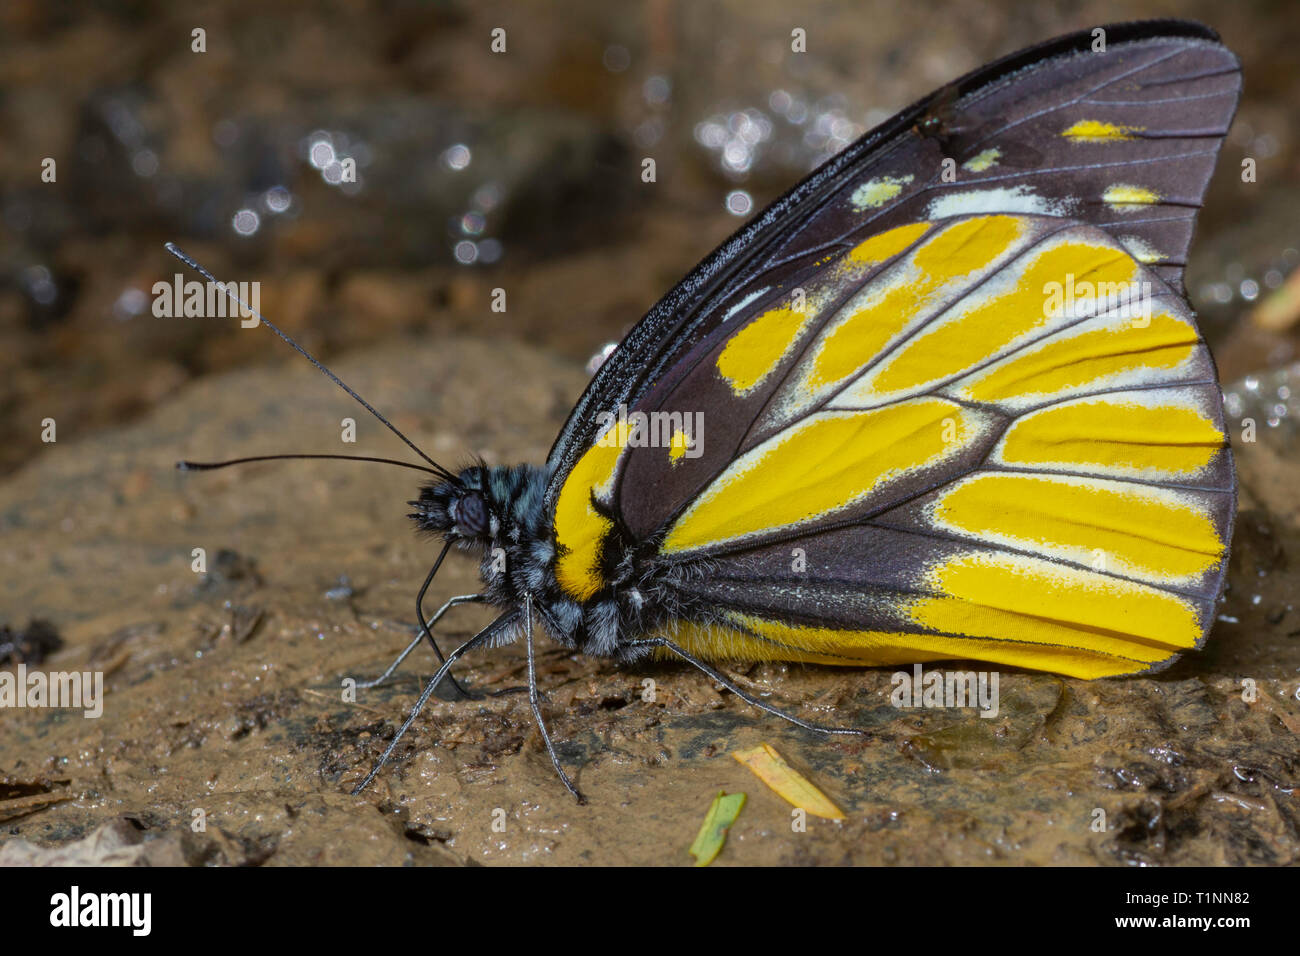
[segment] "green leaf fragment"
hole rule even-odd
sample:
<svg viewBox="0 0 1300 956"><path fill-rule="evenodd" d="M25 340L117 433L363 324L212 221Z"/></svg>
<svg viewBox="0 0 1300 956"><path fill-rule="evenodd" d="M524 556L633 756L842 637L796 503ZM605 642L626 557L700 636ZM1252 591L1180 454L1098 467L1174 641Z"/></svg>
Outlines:
<svg viewBox="0 0 1300 956"><path fill-rule="evenodd" d="M694 841L689 848L689 853L696 858L695 866L705 866L711 863L721 851L725 842L727 833L738 817L746 802L746 793L727 794L720 790L708 810L704 821Z"/></svg>

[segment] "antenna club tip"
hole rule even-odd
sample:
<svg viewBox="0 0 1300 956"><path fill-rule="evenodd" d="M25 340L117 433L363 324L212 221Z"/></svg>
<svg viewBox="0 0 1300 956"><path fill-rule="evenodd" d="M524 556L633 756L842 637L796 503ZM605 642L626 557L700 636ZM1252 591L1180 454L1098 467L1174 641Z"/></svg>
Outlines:
<svg viewBox="0 0 1300 956"><path fill-rule="evenodd" d="M191 462L183 460L175 462L176 469L180 471L187 471L194 470Z"/></svg>

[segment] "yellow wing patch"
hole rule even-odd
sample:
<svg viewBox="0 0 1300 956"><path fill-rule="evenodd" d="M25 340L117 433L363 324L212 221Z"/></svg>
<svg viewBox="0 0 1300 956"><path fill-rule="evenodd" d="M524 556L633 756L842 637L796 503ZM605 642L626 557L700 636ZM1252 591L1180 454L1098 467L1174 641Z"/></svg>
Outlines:
<svg viewBox="0 0 1300 956"><path fill-rule="evenodd" d="M898 177L886 176L870 180L856 188L850 198L850 205L859 212L869 209L878 208L896 197L901 193L903 186L913 181L913 175L909 174Z"/></svg>
<svg viewBox="0 0 1300 956"><path fill-rule="evenodd" d="M1080 120L1061 132L1061 136L1074 142L1087 143L1105 143L1131 140L1136 138L1135 134L1143 131L1145 127L1124 126L1096 120Z"/></svg>
<svg viewBox="0 0 1300 956"><path fill-rule="evenodd" d="M604 586L598 563L604 541L612 527L612 522L592 508L592 497L606 498L611 491L618 464L632 433L632 425L620 419L573 465L558 496L555 509L554 528L558 551L555 570L557 580L563 590L573 597L582 600L592 597Z"/></svg>
<svg viewBox="0 0 1300 956"><path fill-rule="evenodd" d="M924 221L895 228L865 240L852 249L848 255L848 260L853 263L865 265L874 265L887 260L908 248L930 228L930 224Z"/></svg>
<svg viewBox="0 0 1300 956"><path fill-rule="evenodd" d="M1126 184L1112 184L1103 193L1103 201L1113 209L1120 212L1131 212L1160 202L1162 197L1153 190L1146 187Z"/></svg>
<svg viewBox="0 0 1300 956"><path fill-rule="evenodd" d="M1178 396L1165 396L1152 401L1141 393L1121 393L1051 406L1020 418L1011 426L994 455L995 461L1014 466L1035 466L1154 481L1192 479L1208 465L1226 444L1226 436L1197 406L1178 401Z"/></svg>
<svg viewBox="0 0 1300 956"><path fill-rule="evenodd" d="M1146 264L1160 263L1167 258L1164 254L1141 237L1127 235L1119 237L1119 241L1134 257L1137 261Z"/></svg>
<svg viewBox="0 0 1300 956"><path fill-rule="evenodd" d="M1073 477L986 473L963 478L942 493L931 508L931 521L939 528L978 537L984 541L1030 551L1052 559L1076 562L1103 570L1165 584L1190 584L1219 563L1224 548L1209 513L1172 491L1135 484Z"/></svg>
<svg viewBox="0 0 1300 956"><path fill-rule="evenodd" d="M1069 329L969 376L956 386L953 394L968 400L1022 407L1049 397L1057 397L1083 388L1145 383L1161 379L1174 380L1170 373L1190 361L1199 341L1193 325L1164 311L1154 314L1146 325L1137 325L1123 318L1093 320Z"/></svg>
<svg viewBox="0 0 1300 956"><path fill-rule="evenodd" d="M986 216L957 221L929 237L883 281L871 285L849 303L823 332L813 349L811 363L803 385L811 396L835 386L856 373L924 312L932 299L951 290L952 284L987 269L1024 237L1023 221L1010 216Z"/></svg>
<svg viewBox="0 0 1300 956"><path fill-rule="evenodd" d="M1195 606L1187 600L1151 586L1016 555L969 554L944 561L926 574L931 588L943 596L920 598L909 610L914 622L945 633L1084 650L1122 664L1112 674L1144 669L1196 644L1203 630ZM1106 676L1098 673L1078 676Z"/></svg>
<svg viewBox="0 0 1300 956"><path fill-rule="evenodd" d="M951 659L973 659L1001 665L1051 671L1085 679L1137 673L1168 657L1171 651L1154 657L1150 647L1113 645L1119 650L1135 650L1139 657L1119 656L1087 647L1087 631L1067 633L1074 645L1056 645L1044 642L972 637L956 634L897 631L865 631L789 624L756 616L732 614L733 626L704 627L689 625L663 633L686 650L705 659L743 662L773 660L844 666L891 666ZM656 656L672 660L671 653L663 650ZM937 617L949 613L945 610L932 609Z"/></svg>
<svg viewBox="0 0 1300 956"><path fill-rule="evenodd" d="M676 428L673 432L670 441L668 451L670 460L675 464L679 463L685 456L690 446L690 439L681 428Z"/></svg>
<svg viewBox="0 0 1300 956"><path fill-rule="evenodd" d="M800 333L814 315L808 308L798 311L788 306L782 306L767 311L752 320L730 338L719 355L716 364L719 372L736 394L745 394L761 384L793 346Z"/></svg>
<svg viewBox="0 0 1300 956"><path fill-rule="evenodd" d="M967 298L946 317L933 323L846 391L837 405L871 404L895 394L926 387L967 370L979 357L995 355L1020 339L1065 321L1066 317L1053 317L1049 311L1047 289L1052 284L1108 284L1128 287L1136 277L1136 264L1122 249L1098 243L1066 240L1041 247L1005 275L999 275L998 287Z"/></svg>
<svg viewBox="0 0 1300 956"><path fill-rule="evenodd" d="M993 148L985 150L963 163L963 169L977 173L984 172L996 166L1001 156L1000 150Z"/></svg>
<svg viewBox="0 0 1300 956"><path fill-rule="evenodd" d="M988 421L970 409L939 399L923 399L865 412L827 412L813 415L741 456L704 492L672 526L661 548L667 554L712 546L801 525L845 509L883 492L890 484L921 469L935 465L979 440L989 429Z"/></svg>
<svg viewBox="0 0 1300 956"><path fill-rule="evenodd" d="M748 396L799 355L757 422L748 445L669 523L660 548L665 559L758 562L766 578L709 584L721 617L711 626L682 625L665 634L701 658L882 666L964 658L1093 678L1146 671L1195 646L1205 631L1227 551L1229 473L1208 355L1185 307L1142 262L1162 260L1161 253L1133 237L1114 238L1098 228L1040 215L976 214L911 224L874 236L833 261L810 283L814 304L796 316L787 301L749 321L720 350L716 370L737 397ZM600 586L593 562L608 529L583 512L591 543L564 586L573 594ZM1086 119L1061 134L1078 143L1135 139L1142 129ZM1117 183L1105 190L1104 201L1122 213L1163 201L1150 187ZM825 578L782 577L782 556L773 538L806 550ZM902 185L881 180L858 188L864 203ZM614 473L616 459L593 464L588 487ZM1062 307L1048 290L1064 287L1079 298ZM861 591L836 591L845 580L862 580ZM967 163L997 164L995 149ZM740 609L788 607L795 623L776 612ZM1137 287L1140 315L1125 307ZM850 284L886 263L855 292Z"/></svg>
<svg viewBox="0 0 1300 956"><path fill-rule="evenodd" d="M796 345L802 334L842 283L854 281L871 268L905 250L929 229L929 223L915 223L892 229L864 241L848 252L834 269L829 282L816 282L804 293L800 302L791 297L788 301L757 316L730 337L718 356L715 367L736 395L746 395L762 384Z"/></svg>

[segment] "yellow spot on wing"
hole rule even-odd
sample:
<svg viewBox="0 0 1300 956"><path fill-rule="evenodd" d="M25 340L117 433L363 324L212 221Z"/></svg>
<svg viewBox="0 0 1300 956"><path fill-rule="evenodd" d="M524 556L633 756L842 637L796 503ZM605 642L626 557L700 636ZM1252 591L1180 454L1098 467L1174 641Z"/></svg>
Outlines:
<svg viewBox="0 0 1300 956"><path fill-rule="evenodd" d="M995 166L1001 155L999 149L991 148L981 152L963 164L963 168L969 171L978 173L986 171Z"/></svg>
<svg viewBox="0 0 1300 956"><path fill-rule="evenodd" d="M1153 190L1141 186L1125 184L1113 184L1106 189L1103 194L1103 200L1114 209L1121 212L1132 211L1161 201L1161 196Z"/></svg>
<svg viewBox="0 0 1300 956"><path fill-rule="evenodd" d="M1166 660L1181 649L1193 648L1203 631L1194 605L1182 598L1147 585L1013 555L968 554L945 560L930 570L928 584L942 596L918 599L909 612L916 623L951 634L1079 649L1119 660L1110 669L1074 675L1090 677L1129 672Z"/></svg>
<svg viewBox="0 0 1300 956"><path fill-rule="evenodd" d="M910 174L898 177L886 176L870 180L856 188L850 198L850 203L859 213L869 208L877 208L899 195L903 186L911 182L914 177Z"/></svg>
<svg viewBox="0 0 1300 956"><path fill-rule="evenodd" d="M1080 120L1061 133L1064 138L1077 142L1102 143L1129 140L1136 138L1133 134L1140 132L1146 127L1123 126L1096 120Z"/></svg>
<svg viewBox="0 0 1300 956"><path fill-rule="evenodd" d="M554 524L557 545L556 578L562 589L575 599L584 600L596 594L603 585L599 562L604 541L613 523L592 507L592 495L600 498L609 494L618 463L632 431L631 423L619 420L577 462L568 475L557 499Z"/></svg>
<svg viewBox="0 0 1300 956"><path fill-rule="evenodd" d="M1210 516L1200 509L1179 501L1170 492L1145 486L1089 479L1005 474L980 474L959 482L942 495L933 507L933 520L940 527L975 535L985 540L1039 553L1049 557L1090 565L1099 555L1109 571L1161 581L1189 581L1219 563L1224 548Z"/></svg>
<svg viewBox="0 0 1300 956"><path fill-rule="evenodd" d="M761 383L791 348L810 316L810 311L799 312L785 305L768 311L753 319L730 338L718 356L716 363L719 372L737 395L745 394Z"/></svg>
<svg viewBox="0 0 1300 956"><path fill-rule="evenodd" d="M966 408L938 399L923 399L863 412L824 412L813 415L744 454L708 487L671 528L661 548L668 553L707 547L778 529L796 526L853 505L908 474L937 463L981 436L981 421Z"/></svg>
<svg viewBox="0 0 1300 956"><path fill-rule="evenodd" d="M1160 262L1166 258L1164 254L1140 237L1134 236L1120 236L1120 242L1140 263L1149 264Z"/></svg>
<svg viewBox="0 0 1300 956"><path fill-rule="evenodd" d="M679 462L687 452L689 444L688 439L684 432L681 428L676 428L671 437L668 452L670 460L675 464Z"/></svg>
<svg viewBox="0 0 1300 956"><path fill-rule="evenodd" d="M1078 471L1102 471L1145 478L1188 477L1203 469L1225 444L1225 438L1216 425L1194 408L1172 404L1150 406L1104 398L1049 407L1018 420L1004 437L998 459L1010 465L1053 465Z"/></svg>
<svg viewBox="0 0 1300 956"><path fill-rule="evenodd" d="M941 281L952 280L989 266L1021 237L1025 227L1022 219L1008 215L990 215L961 220L945 229L918 249L915 258L916 266L928 275Z"/></svg>
<svg viewBox="0 0 1300 956"><path fill-rule="evenodd" d="M1189 324L1166 313L1152 315L1151 323L1144 327L1134 327L1128 322L1119 330L1108 326L1074 335L1054 337L1041 346L990 367L959 393L965 397L982 402L998 402L1022 396L1048 396L1140 369L1170 369L1182 364L1190 357L1197 342L1196 332Z"/></svg>
<svg viewBox="0 0 1300 956"><path fill-rule="evenodd" d="M862 242L849 252L848 258L851 262L865 264L874 264L885 261L903 251L928 230L930 224L926 222L919 222L898 227L876 235Z"/></svg>

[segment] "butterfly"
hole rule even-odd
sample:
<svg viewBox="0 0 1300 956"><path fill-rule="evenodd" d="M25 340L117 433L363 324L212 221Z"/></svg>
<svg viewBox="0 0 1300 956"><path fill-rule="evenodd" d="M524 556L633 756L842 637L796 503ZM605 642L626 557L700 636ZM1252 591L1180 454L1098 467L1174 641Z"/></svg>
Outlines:
<svg viewBox="0 0 1300 956"><path fill-rule="evenodd" d="M376 775L454 662L472 650L524 640L531 709L560 780L581 800L545 729L536 678L534 635L539 628L564 647L628 664L649 659L684 659L749 703L815 731L859 732L810 724L747 693L718 668L729 661L778 661L865 666L961 659L1091 678L1155 672L1204 642L1223 588L1235 509L1235 477L1215 368L1183 291L1183 270L1196 216L1240 95L1240 64L1209 29L1190 22L1119 24L1058 38L982 67L899 113L814 171L709 255L639 321L596 372L542 464L447 469L433 461L323 366L317 365L409 444L433 474L412 503L415 525L445 542L416 599L419 634L381 679L426 639L444 662L357 793ZM424 595L453 545L479 556L483 588L425 615ZM452 606L476 602L496 608L495 620L444 658L431 629Z"/></svg>

